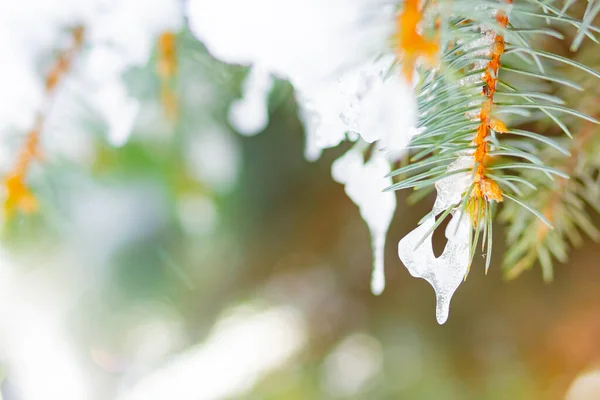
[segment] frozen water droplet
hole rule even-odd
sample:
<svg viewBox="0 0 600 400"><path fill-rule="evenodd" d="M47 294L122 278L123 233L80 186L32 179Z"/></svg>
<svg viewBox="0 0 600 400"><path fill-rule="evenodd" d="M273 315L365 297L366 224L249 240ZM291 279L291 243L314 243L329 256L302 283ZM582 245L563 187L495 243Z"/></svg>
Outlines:
<svg viewBox="0 0 600 400"><path fill-rule="evenodd" d="M466 275L470 259L469 254L469 240L470 218L466 215L462 215L457 209L445 231L448 241L442 255L436 259L433 251L432 240L433 233L429 234L421 244L417 246L427 232L435 225L435 216L431 215L420 225L401 240L398 246L398 255L412 276L425 279L431 284L436 293L436 318L439 324L445 323L448 317L450 301L454 293Z"/></svg>
<svg viewBox="0 0 600 400"><path fill-rule="evenodd" d="M374 152L369 160L365 163L361 149L355 146L332 164L332 176L336 181L345 185L345 192L355 204L359 207L361 215L369 227L372 241L374 259L371 286L373 294L378 295L382 293L385 285L384 268L384 249L387 232L396 208L396 198L393 192L383 192L383 189L392 183L391 178L384 177L390 170L390 165L381 152Z"/></svg>

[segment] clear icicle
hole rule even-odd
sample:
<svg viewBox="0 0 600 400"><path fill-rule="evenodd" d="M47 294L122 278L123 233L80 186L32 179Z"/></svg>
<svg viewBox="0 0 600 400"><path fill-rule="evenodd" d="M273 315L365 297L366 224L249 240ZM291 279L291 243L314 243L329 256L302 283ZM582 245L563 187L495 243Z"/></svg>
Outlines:
<svg viewBox="0 0 600 400"><path fill-rule="evenodd" d="M432 240L433 233L429 234L421 244L417 245L434 225L436 219L433 215L429 217L420 225L406 236L399 242L398 249L399 256L412 276L425 279L431 284L436 293L436 319L439 324L445 323L448 317L451 298L466 275L470 259L469 254L469 240L470 218L466 215L462 215L460 211L456 211L446 229L445 234L448 241L442 255L436 259L433 251Z"/></svg>
<svg viewBox="0 0 600 400"><path fill-rule="evenodd" d="M425 279L433 286L437 297L436 318L439 324L443 324L448 318L450 301L452 296L466 275L470 259L470 232L471 226L470 217L461 213L458 209L453 212L453 216L445 231L445 235L448 241L441 256L436 258L433 251L432 241L433 231L426 237L427 232L434 226L436 216L448 209L457 206L460 202L471 181L471 176L469 172L464 172L451 175L436 182L437 197L432 211L424 222L406 236L399 242L398 249L399 257L409 271L412 276ZM473 164L472 152L464 152L448 168L448 172L471 168Z"/></svg>
<svg viewBox="0 0 600 400"><path fill-rule="evenodd" d="M384 176L390 172L390 165L381 152L375 151L365 164L361 146L355 146L332 164L332 177L338 182L345 185L345 192L355 204L359 207L361 216L366 222L369 228L372 241L374 262L373 267L371 286L373 294L378 295L382 293L385 287L384 266L384 250L387 232L396 208L396 199L393 192L383 192L383 189L392 183L391 179Z"/></svg>

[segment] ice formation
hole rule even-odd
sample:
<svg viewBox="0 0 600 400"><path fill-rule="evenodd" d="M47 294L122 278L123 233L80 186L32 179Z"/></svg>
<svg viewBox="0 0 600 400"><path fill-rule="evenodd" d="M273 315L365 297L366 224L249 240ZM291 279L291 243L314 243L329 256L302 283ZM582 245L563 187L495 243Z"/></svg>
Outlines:
<svg viewBox="0 0 600 400"><path fill-rule="evenodd" d="M461 213L458 208L454 209L452 218L445 231L445 236L448 241L441 256L435 258L432 242L433 232L428 233L435 224L437 215L450 208L457 207L470 183L470 172L460 172L439 180L436 184L438 194L432 211L421 224L402 239L398 245L398 251L399 257L412 276L425 279L432 285L436 294L436 318L439 324L444 324L448 317L451 298L466 275L470 260L470 239L471 221L469 215ZM461 154L458 159L449 166L448 172L456 171L472 167L472 158L467 154Z"/></svg>
<svg viewBox="0 0 600 400"><path fill-rule="evenodd" d="M447 171L454 174L438 180L435 185L437 192L437 196L432 210L432 214L437 215L451 207L457 205L461 200L464 193L468 188L472 180L470 172L464 172L456 173L456 171L463 170L467 170L473 167L472 151L468 151L459 155L457 159L449 165Z"/></svg>
<svg viewBox="0 0 600 400"><path fill-rule="evenodd" d="M345 192L359 208L361 216L366 222L370 231L374 258L371 285L372 292L377 295L382 293L385 286L384 263L384 250L387 232L396 208L396 199L393 192L383 192L383 189L392 183L391 178L384 178L390 170L390 166L384 155L380 152L375 151L366 163L360 147L355 147L338 159L332 165L332 177L338 182L345 185Z"/></svg>
<svg viewBox="0 0 600 400"><path fill-rule="evenodd" d="M483 34L477 39L469 43L459 42L459 44L465 46L465 51L469 51L474 56L480 57L482 59L475 60L472 70L475 71L480 70L484 70L489 62L487 58L490 56L491 48L494 42L496 35L493 29L487 29L484 25L479 28ZM473 75L460 79L458 84L461 86L473 85L481 81L484 75L484 71L481 74Z"/></svg>
<svg viewBox="0 0 600 400"><path fill-rule="evenodd" d="M432 242L433 233L429 234L421 244L417 246L428 231L434 226L435 218L432 214L420 225L406 236L399 242L398 249L399 256L412 276L425 279L431 284L436 293L436 318L439 324L445 323L448 317L451 297L465 277L470 259L469 248L469 241L470 219L467 215L463 215L457 209L446 229L445 234L448 241L442 255L436 259L433 251Z"/></svg>
<svg viewBox="0 0 600 400"><path fill-rule="evenodd" d="M301 118L304 123L307 137L306 157L310 160L318 158L322 149L336 146L346 138L347 132L357 133L368 143L378 142L378 146L392 158L397 157L404 149L416 131L414 127L416 123L417 106L412 87L393 68L395 56L389 55L376 60L371 60L340 74L336 80L328 80L300 91L297 95Z"/></svg>

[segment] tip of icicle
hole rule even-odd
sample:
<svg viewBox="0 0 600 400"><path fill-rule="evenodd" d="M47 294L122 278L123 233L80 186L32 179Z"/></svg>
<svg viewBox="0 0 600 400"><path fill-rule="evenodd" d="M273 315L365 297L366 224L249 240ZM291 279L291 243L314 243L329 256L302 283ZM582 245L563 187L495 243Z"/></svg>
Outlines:
<svg viewBox="0 0 600 400"><path fill-rule="evenodd" d="M443 325L447 320L449 315L449 301L445 301L447 300L443 298L438 298L437 300L436 311L436 319L439 325Z"/></svg>
<svg viewBox="0 0 600 400"><path fill-rule="evenodd" d="M385 282L377 281L378 280L373 280L373 282L371 284L371 291L373 295L378 296L382 294L385 288Z"/></svg>
<svg viewBox="0 0 600 400"><path fill-rule="evenodd" d="M371 278L371 291L373 295L377 296L381 295L385 288L385 281L384 266L382 261L383 257L382 255L376 254L372 273Z"/></svg>
<svg viewBox="0 0 600 400"><path fill-rule="evenodd" d="M436 319L439 325L444 325L448 318L448 315L436 315Z"/></svg>

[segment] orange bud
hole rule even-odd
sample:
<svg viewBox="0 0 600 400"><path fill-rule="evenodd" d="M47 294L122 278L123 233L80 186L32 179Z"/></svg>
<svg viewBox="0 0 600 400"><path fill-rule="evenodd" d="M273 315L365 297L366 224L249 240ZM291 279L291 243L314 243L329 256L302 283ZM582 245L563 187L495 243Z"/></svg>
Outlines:
<svg viewBox="0 0 600 400"><path fill-rule="evenodd" d="M483 196L486 200L491 201L502 202L503 200L502 192L500 188L497 183L493 180L489 178L485 178L480 182L481 192Z"/></svg>
<svg viewBox="0 0 600 400"><path fill-rule="evenodd" d="M490 121L490 128L496 132L499 133L504 133L508 132L508 129L504 123L500 120L496 118L491 118Z"/></svg>

